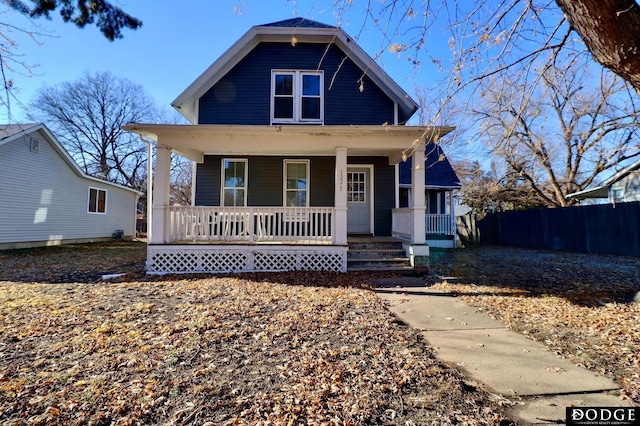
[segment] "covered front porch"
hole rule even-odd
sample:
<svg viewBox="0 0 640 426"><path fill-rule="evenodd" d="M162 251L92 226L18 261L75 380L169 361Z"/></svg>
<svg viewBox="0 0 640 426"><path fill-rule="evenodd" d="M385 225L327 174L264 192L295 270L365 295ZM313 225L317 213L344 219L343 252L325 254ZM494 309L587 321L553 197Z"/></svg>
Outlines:
<svg viewBox="0 0 640 426"><path fill-rule="evenodd" d="M324 270L346 272L348 246L347 242L349 205L347 179L350 158L385 157L390 165L396 165L410 154L415 157L414 164L424 164L424 144L451 131L449 127L371 126L258 126L130 124L124 129L137 133L152 146L156 146L156 163L150 207L151 217L149 226L147 271L154 274L171 273L303 270ZM326 206L270 206L256 205L234 206L214 205L172 206L169 201L170 152L175 152L201 164L207 156L307 156L330 156L334 158L332 205ZM416 190L414 197L405 217L403 238L409 255L418 262L421 257L427 256L424 190ZM424 167L413 167L413 182L424 182ZM393 204L386 212L372 209L371 215L388 214L391 221ZM397 193L394 206L399 206Z"/></svg>

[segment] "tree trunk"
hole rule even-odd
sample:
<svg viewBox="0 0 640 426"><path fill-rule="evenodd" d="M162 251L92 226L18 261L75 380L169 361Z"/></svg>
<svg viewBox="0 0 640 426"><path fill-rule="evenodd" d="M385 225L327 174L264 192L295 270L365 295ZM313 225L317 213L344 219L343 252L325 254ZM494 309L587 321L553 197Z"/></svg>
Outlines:
<svg viewBox="0 0 640 426"><path fill-rule="evenodd" d="M640 7L635 0L556 0L556 2L563 11L569 23L579 34L596 61L607 67L627 81L640 93Z"/></svg>

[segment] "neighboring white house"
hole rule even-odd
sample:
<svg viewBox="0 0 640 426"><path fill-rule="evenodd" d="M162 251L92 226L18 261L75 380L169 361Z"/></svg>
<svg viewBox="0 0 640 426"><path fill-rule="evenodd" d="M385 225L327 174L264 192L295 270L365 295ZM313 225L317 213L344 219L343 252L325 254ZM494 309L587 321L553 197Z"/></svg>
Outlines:
<svg viewBox="0 0 640 426"><path fill-rule="evenodd" d="M616 203L640 201L640 160L635 161L606 180L599 186L570 194L566 198L574 198L579 200L594 199L607 199L609 203L615 204Z"/></svg>
<svg viewBox="0 0 640 426"><path fill-rule="evenodd" d="M97 241L112 238L121 231L123 238L131 238L135 235L137 191L86 175L69 155L44 124L31 123L27 124L0 125L0 249L7 249Z"/></svg>

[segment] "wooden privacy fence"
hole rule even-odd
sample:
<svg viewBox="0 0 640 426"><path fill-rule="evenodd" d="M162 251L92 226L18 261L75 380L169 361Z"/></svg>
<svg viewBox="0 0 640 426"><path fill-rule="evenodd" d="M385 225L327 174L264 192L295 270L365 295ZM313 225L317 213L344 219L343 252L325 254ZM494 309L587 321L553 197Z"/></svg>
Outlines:
<svg viewBox="0 0 640 426"><path fill-rule="evenodd" d="M490 213L477 221L477 232L482 245L504 245L566 251L635 256L640 256L640 202L569 207L552 209L539 209Z"/></svg>

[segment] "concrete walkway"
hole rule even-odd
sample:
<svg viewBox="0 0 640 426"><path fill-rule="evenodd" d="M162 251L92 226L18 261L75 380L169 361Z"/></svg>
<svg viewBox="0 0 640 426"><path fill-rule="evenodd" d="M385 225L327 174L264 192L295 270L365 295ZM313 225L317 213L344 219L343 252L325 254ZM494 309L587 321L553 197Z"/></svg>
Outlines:
<svg viewBox="0 0 640 426"><path fill-rule="evenodd" d="M399 319L422 333L428 343L435 348L437 358L449 365L462 371L468 378L516 403L511 412L512 418L524 425L553 424L565 424L565 409L569 406L601 407L606 406L630 406L615 396L618 385L610 379L580 367L552 353L543 345L507 329L505 325L476 310L450 294L431 290L422 279L411 277L378 279L372 282L379 297L387 301L390 309Z"/></svg>

